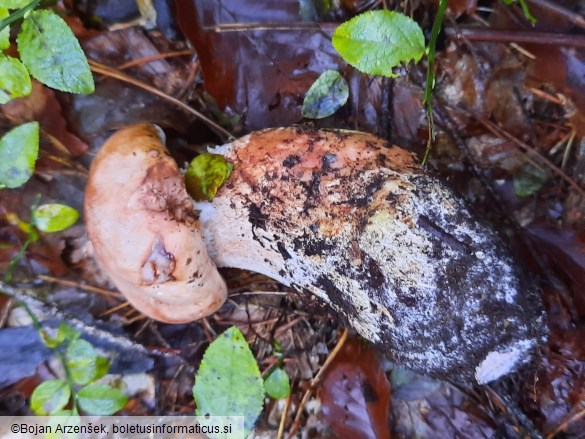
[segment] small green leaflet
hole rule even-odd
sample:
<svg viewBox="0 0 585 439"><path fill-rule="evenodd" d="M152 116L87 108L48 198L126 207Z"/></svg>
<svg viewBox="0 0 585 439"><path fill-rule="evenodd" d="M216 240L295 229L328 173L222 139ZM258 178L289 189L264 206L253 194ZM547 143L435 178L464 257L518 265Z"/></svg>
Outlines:
<svg viewBox="0 0 585 439"><path fill-rule="evenodd" d="M79 439L79 434L71 433L61 433L62 429L61 426L61 431L57 431L57 425L75 427L81 425L81 417L71 410L62 410L53 414L48 421L47 425L53 427L50 432L44 432L44 439Z"/></svg>
<svg viewBox="0 0 585 439"><path fill-rule="evenodd" d="M31 80L28 72L24 65L17 59L0 53L0 104L4 104L15 98L26 96L30 94L32 89Z"/></svg>
<svg viewBox="0 0 585 439"><path fill-rule="evenodd" d="M235 327L231 327L221 334L210 344L205 353L196 376L193 393L197 408L195 413L199 416L245 416L244 422L245 436L251 431L258 416L262 411L264 392L262 378L255 359L241 331Z"/></svg>
<svg viewBox="0 0 585 439"><path fill-rule="evenodd" d="M30 402L30 406L34 413L38 415L42 415L53 414L59 411L65 407L69 401L71 394L71 389L63 380L48 380L36 387L31 396Z"/></svg>
<svg viewBox="0 0 585 439"><path fill-rule="evenodd" d="M67 229L77 221L79 214L75 209L66 205L54 203L55 204L45 204L40 206L35 210L33 215L34 219L34 224L40 231L49 233L61 231Z"/></svg>
<svg viewBox="0 0 585 439"><path fill-rule="evenodd" d="M265 379L264 384L266 394L272 398L277 399L285 398L289 396L290 392L290 383L289 376L281 367L277 368Z"/></svg>
<svg viewBox="0 0 585 439"><path fill-rule="evenodd" d="M185 174L185 183L188 193L197 201L211 201L214 197L217 191L227 179L233 170L233 165L225 160L223 156L215 154L205 153L199 155L192 160Z"/></svg>
<svg viewBox="0 0 585 439"><path fill-rule="evenodd" d="M38 156L39 144L39 126L38 122L29 122L12 129L3 136L0 140L0 187L16 188L27 182L34 172L35 164Z"/></svg>
<svg viewBox="0 0 585 439"><path fill-rule="evenodd" d="M92 93L94 89L94 81L86 58L77 40L68 25L56 14L49 10L39 10L32 12L24 19L21 30L17 38L18 48L23 64L27 67L32 76L48 86L62 91L76 93Z"/></svg>
<svg viewBox="0 0 585 439"><path fill-rule="evenodd" d="M79 407L88 415L110 416L120 410L126 405L128 398L121 390L107 385L93 383L83 388L79 391L78 398Z"/></svg>
<svg viewBox="0 0 585 439"><path fill-rule="evenodd" d="M9 37L10 35L10 27L8 26L1 30L0 31L0 50L4 50L8 48L10 45ZM8 17L9 13L9 12L6 8L0 7L0 22L7 17Z"/></svg>
<svg viewBox="0 0 585 439"><path fill-rule="evenodd" d="M397 77L393 69L410 60L419 61L425 52L425 44L423 32L417 23L410 18L398 12L382 10L363 13L340 25L336 30L332 38L333 45L343 58L347 62L362 72L372 75L380 75L390 77Z"/></svg>
<svg viewBox="0 0 585 439"><path fill-rule="evenodd" d="M319 119L327 117L333 114L346 103L349 96L349 88L344 78L336 70L327 70L321 74L309 89L303 103L302 112L303 117L313 119Z"/></svg>
<svg viewBox="0 0 585 439"><path fill-rule="evenodd" d="M18 9L23 7L27 5L32 1L30 0L0 0L0 7L6 8L9 9Z"/></svg>
<svg viewBox="0 0 585 439"><path fill-rule="evenodd" d="M98 356L96 351L92 344L84 340L79 339L70 343L67 349L66 356L66 363L69 370L72 381L76 384L85 385L95 380L97 373L97 364Z"/></svg>
<svg viewBox="0 0 585 439"><path fill-rule="evenodd" d="M73 328L68 325L64 323L60 323L60 324L56 331L50 328L41 330L40 334L43 341L48 347L54 349L66 340L73 341L80 337L80 333Z"/></svg>
<svg viewBox="0 0 585 439"><path fill-rule="evenodd" d="M527 20L529 20L532 25L535 25L537 21L530 11L528 5L525 0L518 0L518 4L519 4ZM516 3L516 0L502 0L503 3L508 6L514 4L512 3Z"/></svg>
<svg viewBox="0 0 585 439"><path fill-rule="evenodd" d="M534 166L527 164L525 164L513 178L513 185L516 195L520 197L527 197L533 194L543 187L548 178L547 174Z"/></svg>

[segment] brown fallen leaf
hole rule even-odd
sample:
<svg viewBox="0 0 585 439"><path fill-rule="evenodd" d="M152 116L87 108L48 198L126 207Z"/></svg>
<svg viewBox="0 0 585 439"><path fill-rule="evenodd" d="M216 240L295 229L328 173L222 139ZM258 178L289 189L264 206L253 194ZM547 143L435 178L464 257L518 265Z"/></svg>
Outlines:
<svg viewBox="0 0 585 439"><path fill-rule="evenodd" d="M18 124L36 120L40 123L42 131L48 134L53 138L51 143L62 153L69 154L74 157L80 156L88 149L87 144L75 135L70 132L67 126L67 122L62 114L62 107L56 97L55 92L36 81L33 81L31 94L27 97L15 99L2 106L1 110L4 115L13 122Z"/></svg>
<svg viewBox="0 0 585 439"><path fill-rule="evenodd" d="M357 339L349 339L330 365L324 376L320 394L323 414L334 432L341 438L350 438L387 439L391 437L389 416L390 410L391 390L389 382L376 357L371 347Z"/></svg>

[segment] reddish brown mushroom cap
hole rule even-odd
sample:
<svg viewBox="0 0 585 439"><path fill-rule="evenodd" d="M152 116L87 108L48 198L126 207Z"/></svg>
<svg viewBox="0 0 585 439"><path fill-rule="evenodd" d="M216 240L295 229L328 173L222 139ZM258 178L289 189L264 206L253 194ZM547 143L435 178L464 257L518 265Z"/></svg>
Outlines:
<svg viewBox="0 0 585 439"><path fill-rule="evenodd" d="M186 192L183 181L176 164L164 146L161 131L152 125L137 125L119 131L106 142L93 161L86 190L85 207L86 227L98 261L117 287L136 308L148 316L161 321L177 323L193 321L212 314L224 303L227 292L225 284L208 255L200 233L197 215Z"/></svg>

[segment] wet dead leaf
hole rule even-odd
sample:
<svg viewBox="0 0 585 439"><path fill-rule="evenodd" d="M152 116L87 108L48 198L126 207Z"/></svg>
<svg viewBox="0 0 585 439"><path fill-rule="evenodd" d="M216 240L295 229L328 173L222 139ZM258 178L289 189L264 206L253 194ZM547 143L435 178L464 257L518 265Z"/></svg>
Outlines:
<svg viewBox="0 0 585 439"><path fill-rule="evenodd" d="M84 153L87 149L87 144L78 137L69 131L66 121L62 113L62 106L56 97L55 92L36 81L32 82L32 93L27 97L13 100L2 106L1 111L12 121L17 124L35 120L40 122L41 130L49 134L56 140L55 144L58 150L61 145L66 150L61 152L69 153L71 156L76 157Z"/></svg>
<svg viewBox="0 0 585 439"><path fill-rule="evenodd" d="M379 99L380 82L358 72L341 60L330 42L334 27L300 21L298 0L287 0L276 2L260 2L252 0L230 0L219 3L202 0L180 0L176 2L178 23L182 31L193 44L199 56L204 78L206 91L215 99L220 109L236 113L245 114L244 129L248 130L289 125L302 121L301 110L304 96L321 72L328 70L336 70L347 80L350 90L350 99L347 105L330 120L325 123L377 132L388 122L384 114L388 104ZM226 31L222 26L240 26L235 30ZM298 23L304 23L305 28L299 28Z"/></svg>
<svg viewBox="0 0 585 439"><path fill-rule="evenodd" d="M390 422L389 417L391 392L389 382L372 349L361 341L356 339L350 339L345 344L327 370L322 383L321 394L322 411L324 416L338 436L359 439L363 438L376 439L390 439Z"/></svg>

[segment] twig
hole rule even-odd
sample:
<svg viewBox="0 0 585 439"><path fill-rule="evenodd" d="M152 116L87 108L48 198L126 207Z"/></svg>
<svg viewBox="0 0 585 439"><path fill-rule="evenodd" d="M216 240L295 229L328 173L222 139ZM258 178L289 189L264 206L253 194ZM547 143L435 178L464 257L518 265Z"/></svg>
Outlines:
<svg viewBox="0 0 585 439"><path fill-rule="evenodd" d="M254 31L293 31L310 30L321 31L327 34L332 34L339 25L339 23L331 22L323 22L319 23L315 22L308 22L299 21L295 22L260 22L238 23L227 23L203 27L203 30L208 31L213 31L219 33Z"/></svg>
<svg viewBox="0 0 585 439"><path fill-rule="evenodd" d="M445 29L445 33L448 37L456 39L464 39L470 41L501 42L502 43L529 43L543 45L548 45L574 47L585 47L585 35L579 35L532 31L510 30L486 29L477 27L457 28L449 27Z"/></svg>
<svg viewBox="0 0 585 439"><path fill-rule="evenodd" d="M558 434L566 430L567 428L570 424L575 422L584 417L585 417L585 408L560 424L555 431L547 436L546 439L552 439Z"/></svg>
<svg viewBox="0 0 585 439"><path fill-rule="evenodd" d="M178 51L165 53L161 53L154 55L138 58L122 64L118 66L118 70L124 70L135 66L149 63L168 58L192 55L197 54L192 50L184 50Z"/></svg>
<svg viewBox="0 0 585 439"><path fill-rule="evenodd" d="M124 302L122 303L109 309L103 313L98 317L102 318L107 317L107 316L116 312L120 310L129 306L130 306L130 303L128 302Z"/></svg>
<svg viewBox="0 0 585 439"><path fill-rule="evenodd" d="M559 15L568 20L575 25L585 30L585 18L580 15L569 10L565 8L557 3L553 3L547 0L528 0L529 2L542 8L552 13Z"/></svg>
<svg viewBox="0 0 585 439"><path fill-rule="evenodd" d="M570 177L561 169L552 163L540 153L532 147L514 136L491 121L484 117L469 111L461 107L449 107L456 111L459 111L476 120L495 135L512 142L528 154L536 157L548 168L566 182L578 192L581 197L585 198L585 190L582 188ZM530 158L528 157L529 161L534 164Z"/></svg>
<svg viewBox="0 0 585 439"><path fill-rule="evenodd" d="M497 381L488 385L482 386L486 393L498 401L498 405L503 412L509 417L521 425L531 439L544 439L544 437L534 424L523 412L515 401L514 402L501 382Z"/></svg>
<svg viewBox="0 0 585 439"><path fill-rule="evenodd" d="M81 283L74 281L63 279L56 278L51 276L43 275L38 275L37 278L48 282L56 283L67 286L81 289L87 291L94 292L100 294L104 296L111 297L122 300L125 300L122 294L120 293Z"/></svg>
<svg viewBox="0 0 585 439"><path fill-rule="evenodd" d="M183 102L145 83L129 76L110 67L103 65L92 60L88 60L90 67L93 72L108 76L133 85L143 89L164 99L174 104L197 117L207 124L224 140L232 139L233 137L230 132L225 129L215 122L196 110L192 108Z"/></svg>
<svg viewBox="0 0 585 439"><path fill-rule="evenodd" d="M555 96L551 95L551 94L539 89L533 87L529 87L528 90L529 91L536 96L544 100L546 100L557 105L563 105L564 101L557 96Z"/></svg>
<svg viewBox="0 0 585 439"><path fill-rule="evenodd" d="M321 378L324 373L335 358L341 349L343 347L348 336L348 330L345 329L336 345L329 355L326 360L310 383L298 407L297 412L289 433L289 439L292 439L299 427L300 422L303 410L309 398L315 389Z"/></svg>
<svg viewBox="0 0 585 439"><path fill-rule="evenodd" d="M280 421L276 439L282 439L283 437L285 424L292 397L292 391L288 396L286 400L285 406L282 413Z"/></svg>

